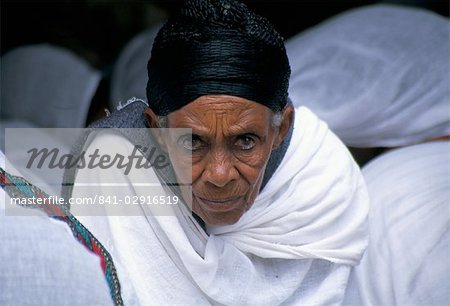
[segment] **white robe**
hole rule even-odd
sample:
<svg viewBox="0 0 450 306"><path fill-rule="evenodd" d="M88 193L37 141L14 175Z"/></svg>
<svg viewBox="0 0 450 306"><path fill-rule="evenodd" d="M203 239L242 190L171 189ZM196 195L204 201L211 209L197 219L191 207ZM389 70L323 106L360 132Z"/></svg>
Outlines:
<svg viewBox="0 0 450 306"><path fill-rule="evenodd" d="M14 204L13 200L0 186L0 305L74 305L78 306L93 305L102 305L109 306L113 304L105 277L102 271L99 257L89 251L73 237L72 231L66 223L49 217L40 209L26 208ZM5 157L0 149L0 166L11 175L23 177Z"/></svg>
<svg viewBox="0 0 450 306"><path fill-rule="evenodd" d="M308 107L323 120L328 123L330 127L345 144L355 147L393 147L414 144L425 140L450 134L449 98L450 94L450 64L449 19L432 12L417 8L382 4L359 8L343 13L289 39L285 44L292 70L290 81L289 94L295 105Z"/></svg>
<svg viewBox="0 0 450 306"><path fill-rule="evenodd" d="M349 274L353 266L358 264L367 244L366 222L369 206L368 196L365 185L358 167L345 147L323 122L303 106L297 110L294 130L291 142L283 160L248 212L234 225L208 228L209 236L193 223L191 214L180 205L171 206L172 215L154 216L145 212L147 206L139 216L78 217L105 246L114 258L122 284L125 303L130 304L155 305L299 305L337 305L342 302ZM147 181L152 182L155 178L154 171L133 169L127 177L117 169L107 169L103 172L98 169L78 170L73 197L85 197L114 192L119 197L130 195L148 195L149 189L131 183ZM100 154L118 152L122 154L133 151L133 145L123 137L107 132L102 132L89 141L88 152L100 147ZM120 186L112 190L101 184L112 181ZM89 182L95 185L91 189L78 186L79 182ZM152 189L153 195L165 192L161 189Z"/></svg>
<svg viewBox="0 0 450 306"><path fill-rule="evenodd" d="M351 275L352 286L349 287L350 302L359 305L446 305L450 299L450 269L449 262L450 240L450 153L450 141L421 144L394 150L378 157L363 168L363 173L366 180L371 200L371 208L369 216L370 232L370 243L359 266L355 268Z"/></svg>

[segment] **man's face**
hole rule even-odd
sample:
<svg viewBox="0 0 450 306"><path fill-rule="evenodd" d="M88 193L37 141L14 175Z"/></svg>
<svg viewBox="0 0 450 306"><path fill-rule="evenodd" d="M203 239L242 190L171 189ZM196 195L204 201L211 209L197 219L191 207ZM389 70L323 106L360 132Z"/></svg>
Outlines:
<svg viewBox="0 0 450 306"><path fill-rule="evenodd" d="M192 138L188 137L176 139L176 145L167 151L174 167L178 180L183 180L183 166L192 161L192 209L207 225L224 225L236 223L241 217L252 205L259 192L265 169L272 150L279 145L284 135L280 135L279 128L273 125L273 112L268 108L255 102L234 96L218 95L210 95L200 97L182 108L168 115L167 128L192 128Z"/></svg>

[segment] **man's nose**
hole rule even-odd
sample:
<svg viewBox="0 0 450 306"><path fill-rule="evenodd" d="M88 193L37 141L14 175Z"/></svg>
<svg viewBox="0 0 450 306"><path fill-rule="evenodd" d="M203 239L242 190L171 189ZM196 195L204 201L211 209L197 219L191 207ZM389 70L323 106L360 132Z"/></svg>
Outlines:
<svg viewBox="0 0 450 306"><path fill-rule="evenodd" d="M225 187L229 183L238 179L239 177L239 173L234 164L234 159L231 153L226 151L225 149L215 149L210 152L207 162L206 168L203 174L203 178L208 182L212 184L217 187Z"/></svg>

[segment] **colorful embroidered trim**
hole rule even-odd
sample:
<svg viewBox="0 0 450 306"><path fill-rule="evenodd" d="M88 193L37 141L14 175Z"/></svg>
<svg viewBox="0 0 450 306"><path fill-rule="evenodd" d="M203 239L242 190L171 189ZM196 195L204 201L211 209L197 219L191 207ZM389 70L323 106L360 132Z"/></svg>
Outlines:
<svg viewBox="0 0 450 306"><path fill-rule="evenodd" d="M115 305L122 306L123 302L121 295L119 279L111 256L103 246L70 212L65 206L59 205L51 202L49 195L23 178L11 175L0 167L0 185L11 198L42 198L45 204L39 205L34 205L18 204L25 207L37 207L45 212L49 216L67 223L76 239L90 251L98 256L101 261L101 266L109 287L111 296Z"/></svg>

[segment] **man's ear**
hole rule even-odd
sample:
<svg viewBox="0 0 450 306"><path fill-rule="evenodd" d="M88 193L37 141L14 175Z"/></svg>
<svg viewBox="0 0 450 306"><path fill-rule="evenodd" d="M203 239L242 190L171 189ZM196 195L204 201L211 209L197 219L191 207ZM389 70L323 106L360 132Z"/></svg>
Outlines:
<svg viewBox="0 0 450 306"><path fill-rule="evenodd" d="M164 137L162 135L162 130L160 130L161 127L159 123L158 117L153 111L151 108L146 108L144 112L144 114L146 118L152 134L158 143L160 147L163 151L167 153L167 147L164 141Z"/></svg>
<svg viewBox="0 0 450 306"><path fill-rule="evenodd" d="M282 113L282 117L280 125L278 128L278 133L275 139L273 144L272 149L276 149L287 135L293 123L294 119L294 109L292 105L291 104L287 104L283 110Z"/></svg>
<svg viewBox="0 0 450 306"><path fill-rule="evenodd" d="M159 123L157 115L155 114L151 108L146 108L144 112L146 118L149 126L151 128L160 128Z"/></svg>

